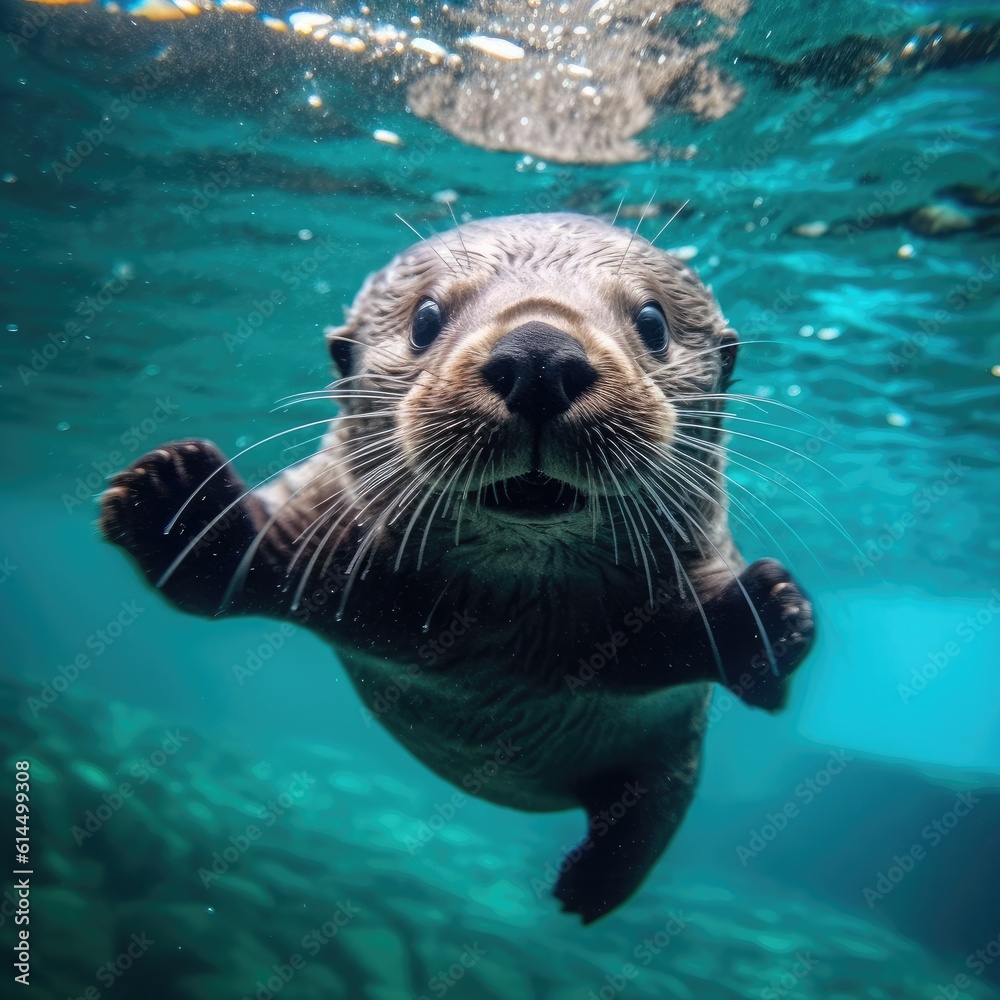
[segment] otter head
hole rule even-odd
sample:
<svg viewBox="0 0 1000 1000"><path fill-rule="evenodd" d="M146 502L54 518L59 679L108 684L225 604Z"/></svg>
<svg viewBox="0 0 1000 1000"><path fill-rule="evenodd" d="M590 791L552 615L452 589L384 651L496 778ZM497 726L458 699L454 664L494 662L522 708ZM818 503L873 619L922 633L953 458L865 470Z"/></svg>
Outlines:
<svg viewBox="0 0 1000 1000"><path fill-rule="evenodd" d="M356 506L370 519L406 530L436 519L458 538L457 520L473 531L522 532L533 539L608 536L614 529L700 548L699 532L709 532L725 518L719 421L721 400L730 380L738 337L725 323L711 294L687 265L630 233L592 218L563 214L510 217L474 222L411 247L365 283L342 326L327 333L339 373L343 411L335 426L341 464L348 469Z"/></svg>

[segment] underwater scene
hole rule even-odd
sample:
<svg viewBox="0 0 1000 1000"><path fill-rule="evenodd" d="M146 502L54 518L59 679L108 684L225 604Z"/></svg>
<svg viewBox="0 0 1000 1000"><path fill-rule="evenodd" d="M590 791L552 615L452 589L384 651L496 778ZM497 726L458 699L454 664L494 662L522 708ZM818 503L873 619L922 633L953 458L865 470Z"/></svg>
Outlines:
<svg viewBox="0 0 1000 1000"><path fill-rule="evenodd" d="M1000 16L996 5L866 0L476 0L452 3L254 0L1 0L0 414L4 488L0 505L0 787L7 831L0 877L1 996L62 1000L628 1000L983 1000L1000 997Z"/></svg>

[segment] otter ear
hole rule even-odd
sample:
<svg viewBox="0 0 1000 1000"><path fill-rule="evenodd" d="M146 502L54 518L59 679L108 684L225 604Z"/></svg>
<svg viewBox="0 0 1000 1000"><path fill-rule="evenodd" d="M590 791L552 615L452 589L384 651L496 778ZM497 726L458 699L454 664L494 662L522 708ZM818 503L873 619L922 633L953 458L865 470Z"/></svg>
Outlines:
<svg viewBox="0 0 1000 1000"><path fill-rule="evenodd" d="M342 378L354 374L353 344L349 337L354 331L350 325L338 327L327 327L325 332L328 348L336 369Z"/></svg>
<svg viewBox="0 0 1000 1000"><path fill-rule="evenodd" d="M722 391L726 391L732 382L738 350L739 337L735 330L727 327L722 333L720 351L722 365L721 374L721 385Z"/></svg>

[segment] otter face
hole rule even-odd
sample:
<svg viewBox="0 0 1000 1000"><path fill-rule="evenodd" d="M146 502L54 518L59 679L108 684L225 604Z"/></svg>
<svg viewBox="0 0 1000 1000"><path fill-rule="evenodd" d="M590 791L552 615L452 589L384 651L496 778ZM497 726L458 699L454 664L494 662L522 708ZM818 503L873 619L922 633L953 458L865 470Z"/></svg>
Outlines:
<svg viewBox="0 0 1000 1000"><path fill-rule="evenodd" d="M703 528L723 514L718 396L728 384L738 338L724 321L710 293L685 264L627 232L586 216L538 215L475 222L412 247L367 281L342 327L329 333L331 352L345 378L344 414L337 432L359 501L403 524L419 506L424 516L510 522L580 524L580 532L596 532L599 521L623 519L637 528L649 521L664 524L674 537L691 535L693 518Z"/></svg>

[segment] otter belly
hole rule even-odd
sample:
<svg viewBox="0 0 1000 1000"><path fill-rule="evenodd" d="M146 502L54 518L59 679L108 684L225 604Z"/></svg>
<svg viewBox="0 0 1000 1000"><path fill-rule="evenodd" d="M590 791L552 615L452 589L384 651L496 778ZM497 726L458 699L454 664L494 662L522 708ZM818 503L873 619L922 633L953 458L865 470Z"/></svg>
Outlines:
<svg viewBox="0 0 1000 1000"><path fill-rule="evenodd" d="M403 665L337 651L367 709L366 721L377 721L410 752L441 777L466 792L500 805L541 813L579 807L581 790L595 774L629 767L636 761L659 761L664 770L692 753L692 743L700 737L710 689L706 683L689 684L647 694L601 691L535 691L526 686L512 688L496 671L468 669L460 681L448 686L407 672Z"/></svg>

